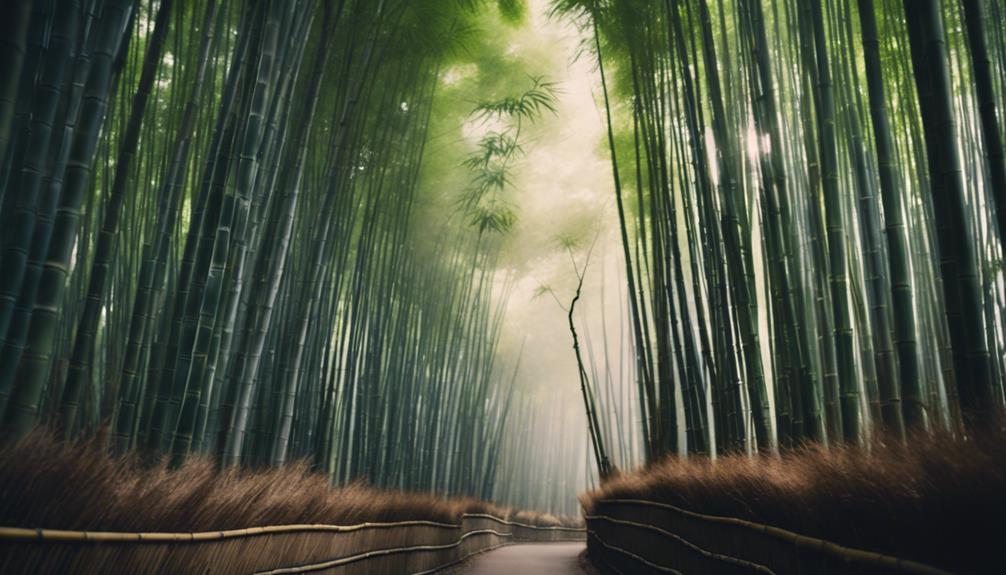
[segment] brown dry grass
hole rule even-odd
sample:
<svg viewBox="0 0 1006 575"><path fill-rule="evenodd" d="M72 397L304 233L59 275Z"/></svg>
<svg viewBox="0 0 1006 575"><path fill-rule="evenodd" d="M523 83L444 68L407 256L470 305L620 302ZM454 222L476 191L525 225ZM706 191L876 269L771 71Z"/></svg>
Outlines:
<svg viewBox="0 0 1006 575"><path fill-rule="evenodd" d="M545 527L560 526L580 526L582 519L563 518L550 514L532 511L526 511L522 510L514 512L510 515L509 519L516 522L526 524Z"/></svg>
<svg viewBox="0 0 1006 575"><path fill-rule="evenodd" d="M962 572L981 573L1006 572L1006 434L1000 426L975 441L925 436L912 438L905 447L898 442L882 442L869 453L849 447L825 449L809 446L775 457L726 456L711 464L706 458L669 459L642 470L619 477L580 499L588 510L596 500L607 498L635 498L667 503L704 514L738 517L833 541L843 545L891 554Z"/></svg>
<svg viewBox="0 0 1006 575"><path fill-rule="evenodd" d="M40 429L17 443L0 446L0 525L17 527L136 532L199 532L273 525L321 523L339 525L407 520L428 520L456 524L464 513L488 513L505 518L515 514L509 509L469 498L448 499L434 495L375 489L359 483L333 488L322 474L311 473L304 462L278 468L251 470L229 469L221 471L209 458L192 457L177 468L170 468L163 462L144 465L136 455L114 457L108 454L100 437L70 443L58 441L49 433ZM541 513L520 513L525 522L551 525L555 518Z"/></svg>

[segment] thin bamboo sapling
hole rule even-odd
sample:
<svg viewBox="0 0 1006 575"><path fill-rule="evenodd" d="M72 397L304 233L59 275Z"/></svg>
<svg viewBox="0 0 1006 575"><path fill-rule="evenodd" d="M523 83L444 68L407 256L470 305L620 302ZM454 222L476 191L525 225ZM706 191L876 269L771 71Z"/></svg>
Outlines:
<svg viewBox="0 0 1006 575"><path fill-rule="evenodd" d="M568 256L576 279L576 287L568 304L563 304L552 287L542 284L536 292L536 296L548 294L566 314L578 371L579 384L588 424L588 429L598 473L602 483L618 475L617 469L610 460L604 446L604 440L597 414L596 404L586 368L574 319L575 307L581 297L585 277L597 239L596 235L585 255L582 265L578 264L573 250L577 245L576 238L569 236L561 236L556 240Z"/></svg>

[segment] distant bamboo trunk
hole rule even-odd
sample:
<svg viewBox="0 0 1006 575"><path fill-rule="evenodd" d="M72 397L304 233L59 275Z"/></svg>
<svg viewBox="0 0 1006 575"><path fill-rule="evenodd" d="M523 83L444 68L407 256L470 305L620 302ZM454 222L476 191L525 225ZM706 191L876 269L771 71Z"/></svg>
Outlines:
<svg viewBox="0 0 1006 575"><path fill-rule="evenodd" d="M873 4L865 0L858 0L863 49L869 95L870 111L878 160L879 180L886 224L886 236L890 265L890 282L894 312L894 329L899 367L900 397L890 394L891 401L885 409L885 423L895 434L902 435L905 427L916 428L924 425L924 401L921 392L916 340L916 325L909 254L904 219L903 192L899 184L899 176L887 106L879 52L880 48ZM893 400L896 396L901 402L900 408Z"/></svg>
<svg viewBox="0 0 1006 575"><path fill-rule="evenodd" d="M62 394L60 424L68 434L73 432L75 426L80 393L87 377L92 347L96 338L99 315L101 311L105 286L114 252L119 220L125 197L125 187L131 163L134 158L146 107L159 66L172 11L173 0L161 0L152 33L148 43L138 87L131 103L130 114L117 156L115 174L110 195L105 207L101 229L92 262L85 306L76 330L69 370Z"/></svg>
<svg viewBox="0 0 1006 575"><path fill-rule="evenodd" d="M144 246L142 262L132 309L118 398L119 407L114 428L117 447L123 449L131 446L133 429L137 418L138 403L141 396L139 372L141 357L149 344L156 288L163 284L166 267L164 263L170 231L174 228L180 209L180 195L191 148L198 104L208 67L209 55L214 43L214 31L219 6L215 0L208 0L202 25L203 37L197 64L196 80L186 103L175 138L172 152L161 183L154 227L155 239ZM199 221L194 209L192 220Z"/></svg>
<svg viewBox="0 0 1006 575"><path fill-rule="evenodd" d="M813 0L811 4L811 16L817 64L818 92L817 97L817 113L824 199L826 209L830 274L829 278L830 294L835 324L835 342L837 353L838 379L841 392L842 429L846 440L859 444L862 438L858 375L853 354L853 329L850 323L845 229L841 209L840 191L838 185L834 98L820 0Z"/></svg>

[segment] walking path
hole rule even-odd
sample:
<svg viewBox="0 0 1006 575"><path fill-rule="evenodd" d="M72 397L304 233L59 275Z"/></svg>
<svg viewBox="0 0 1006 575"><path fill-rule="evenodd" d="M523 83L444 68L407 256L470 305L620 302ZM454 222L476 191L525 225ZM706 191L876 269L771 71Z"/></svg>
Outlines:
<svg viewBox="0 0 1006 575"><path fill-rule="evenodd" d="M584 575L585 571L580 567L579 556L585 548L585 542L555 542L553 543L530 543L511 545L478 555L466 563L459 573L466 575Z"/></svg>

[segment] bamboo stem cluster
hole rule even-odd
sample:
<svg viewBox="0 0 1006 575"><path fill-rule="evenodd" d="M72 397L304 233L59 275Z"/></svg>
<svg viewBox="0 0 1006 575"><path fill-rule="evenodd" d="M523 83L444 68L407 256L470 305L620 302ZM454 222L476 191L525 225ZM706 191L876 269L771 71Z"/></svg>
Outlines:
<svg viewBox="0 0 1006 575"><path fill-rule="evenodd" d="M805 441L866 443L877 429L902 437L908 430L950 428L967 432L993 419L1003 404L1003 316L1001 192L1003 78L1006 73L1003 8L999 0L905 2L757 0L555 0L552 11L576 19L599 66L623 250L647 459L669 453L715 453L786 448Z"/></svg>
<svg viewBox="0 0 1006 575"><path fill-rule="evenodd" d="M168 453L178 463L190 453L213 453L223 465L277 465L305 457L339 483L363 477L380 486L493 497L501 455L515 381L497 353L507 286L496 275L497 246L461 217L430 225L419 221L417 204L430 201L419 180L442 67L465 62L464 42L481 42L474 29L485 3L387 0L148 1L118 0L36 1L3 8L0 84L0 236L0 424L7 439L20 437L38 423L50 423L67 437L108 426L113 449ZM532 92L530 107L549 106Z"/></svg>

